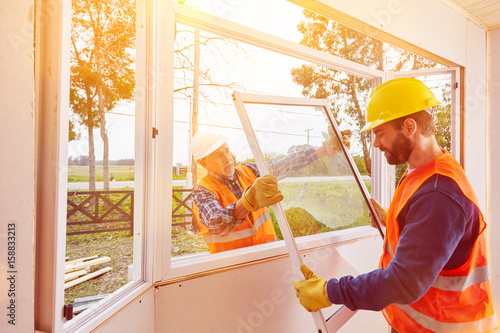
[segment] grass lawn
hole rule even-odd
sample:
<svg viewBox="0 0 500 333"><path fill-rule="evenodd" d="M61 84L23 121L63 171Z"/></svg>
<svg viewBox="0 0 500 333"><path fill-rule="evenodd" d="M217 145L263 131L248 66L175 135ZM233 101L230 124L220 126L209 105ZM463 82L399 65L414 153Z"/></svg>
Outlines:
<svg viewBox="0 0 500 333"><path fill-rule="evenodd" d="M114 166L109 166L109 174L110 180L121 181L134 181L134 166L116 166L112 165ZM89 166L68 166L68 182L89 182ZM103 166L96 166L96 181L103 181Z"/></svg>

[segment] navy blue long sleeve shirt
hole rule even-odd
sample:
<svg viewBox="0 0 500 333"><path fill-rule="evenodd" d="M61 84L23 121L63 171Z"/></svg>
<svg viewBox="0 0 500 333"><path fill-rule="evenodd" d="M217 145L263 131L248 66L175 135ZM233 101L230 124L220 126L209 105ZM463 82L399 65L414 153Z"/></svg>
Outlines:
<svg viewBox="0 0 500 333"><path fill-rule="evenodd" d="M352 310L359 309L380 311L392 303L405 304L410 304L422 297L433 284L441 270L447 270L457 268L467 261L479 232L479 209L461 191L457 184L450 178L440 175L434 175L427 180L422 185L408 201L398 216L400 238L394 258L386 269L378 269L356 277L346 276L339 279L330 279L327 284L327 294L331 302L337 304L344 304Z"/></svg>

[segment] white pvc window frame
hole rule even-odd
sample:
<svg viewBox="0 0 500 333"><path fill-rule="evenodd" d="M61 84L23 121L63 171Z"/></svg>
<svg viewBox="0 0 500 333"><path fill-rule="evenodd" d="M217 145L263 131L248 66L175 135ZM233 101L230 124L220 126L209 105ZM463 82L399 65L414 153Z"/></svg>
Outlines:
<svg viewBox="0 0 500 333"><path fill-rule="evenodd" d="M386 74L382 71L378 70L295 43L197 10L170 1L168 4L175 18L170 24L182 24L240 42L319 65L370 80L374 87L380 84L386 80ZM265 244L209 255L203 254L172 258L170 267L163 266L162 275L162 280L169 280L213 270L236 265L248 262L287 254L288 252L283 242L277 242L273 244ZM321 240L321 244L334 244L366 237L372 237L377 235L377 230L369 226L338 231L321 235L314 235L318 238L306 237L297 241L298 250L313 249L318 247L318 240ZM380 193L390 193L390 184L383 178L376 177L375 189L372 177L372 196L378 199ZM163 253L170 252L171 238L163 240ZM375 170L385 170L387 164L380 158L381 162L379 166L375 166ZM174 42L168 40L169 53L174 53ZM165 40L156 40L157 45L165 44ZM169 77L174 77L172 65L171 72L166 72ZM172 154L172 148L167 147L166 154ZM380 152L376 150L371 154L381 156ZM382 175L391 173L375 171ZM173 100L173 89L169 93ZM173 124L169 124L169 128L173 128Z"/></svg>
<svg viewBox="0 0 500 333"><path fill-rule="evenodd" d="M233 95L234 102L254 157L261 175L268 175L269 171L256 136L246 110L245 104L275 105L317 107L322 108L335 132L338 142L342 142L342 136L326 100L322 99L296 98L290 97L262 95L242 93L235 91ZM303 261L297 246L282 206L280 202L272 205L273 210L275 214L289 254L298 276L300 276L300 267ZM343 306L327 319L322 310L315 312L311 312L312 317L319 332L336 332L358 311L353 311ZM376 222L378 230L382 238L384 238L384 231L378 216L370 200L370 196L363 182L357 167L347 147L341 144L342 152L344 155L367 205Z"/></svg>
<svg viewBox="0 0 500 333"><path fill-rule="evenodd" d="M170 266L170 253L163 253L163 241L170 241L169 228L164 227L170 223L171 201L171 192L166 190L171 184L172 168L165 165L172 165L172 155L163 153L168 147L172 147L173 141L167 124L173 124L173 102L167 97L173 88L173 82L164 78L168 68L173 68L174 56L165 50L166 44L155 45L157 39L174 41L175 35L172 12L164 0L137 0L137 27L136 134L136 169L134 225L134 238L141 240L134 243L133 281L116 291L94 308L89 309L63 324L64 280L60 273L64 271L67 177L66 163L67 159L67 145L70 65L69 60L70 41L71 3L62 3L56 8L44 0L37 9L42 10L48 5L55 14L44 22L37 21L37 52L35 80L36 84L35 102L39 110L37 128L45 143L39 146L37 164L41 171L37 176L38 196L51 201L54 208L36 214L38 223L43 220L44 224L38 224L36 237L46 250L36 252L36 266L47 266L36 277L37 293L34 302L38 310L35 314L35 330L51 332L89 332L97 328L132 301L153 288L154 282L159 280L164 265ZM151 134L153 128L159 128L159 135L154 139ZM57 67L56 74L46 72L52 67ZM46 240L53 239L54 246L48 246ZM52 151L57 151L58 159L53 159ZM44 14L35 17L45 19ZM53 59L58 59L56 64Z"/></svg>

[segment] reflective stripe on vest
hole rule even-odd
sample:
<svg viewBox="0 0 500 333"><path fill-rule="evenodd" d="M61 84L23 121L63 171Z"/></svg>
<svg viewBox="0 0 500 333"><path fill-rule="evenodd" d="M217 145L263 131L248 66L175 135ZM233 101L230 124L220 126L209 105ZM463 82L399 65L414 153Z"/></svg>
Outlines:
<svg viewBox="0 0 500 333"><path fill-rule="evenodd" d="M242 230L232 232L225 236L209 235L203 237L206 243L221 243L230 242L254 236L256 235L255 229L258 229L261 226L268 220L271 219L269 212L265 212L264 214L260 216L258 220L254 224L254 228L249 228Z"/></svg>
<svg viewBox="0 0 500 333"><path fill-rule="evenodd" d="M451 270L442 270L430 289L420 299L410 305L391 304L383 310L384 316L392 327L401 332L486 332L495 329L497 325L493 305L486 254L486 239L485 232L486 224L479 209L480 220L479 233L469 258L461 267ZM388 211L386 236L384 250L380 263L380 268L387 268L394 257L399 240L400 231L397 217L408 201L426 180L434 174L439 174L453 179L460 188L463 194L479 208L477 199L461 167L451 155L447 152L427 164L416 169L402 181L401 185L397 188Z"/></svg>
<svg viewBox="0 0 500 333"><path fill-rule="evenodd" d="M484 282L489 281L489 273L488 266L487 265L474 268L469 275L465 276L439 276L433 284L432 287L441 290L461 292L475 284Z"/></svg>
<svg viewBox="0 0 500 333"><path fill-rule="evenodd" d="M385 249L389 254L392 257L390 258L394 258L394 255L391 248L390 247L388 241L385 241Z"/></svg>
<svg viewBox="0 0 500 333"><path fill-rule="evenodd" d="M266 209L266 212L259 217L254 223L254 227L257 229L263 225L264 225L264 223L271 219L271 217L268 211Z"/></svg>
<svg viewBox="0 0 500 333"><path fill-rule="evenodd" d="M225 236L212 235L204 224L200 221L198 209L193 201L193 215L210 250L210 253L214 253L254 245L266 243L275 240L276 236L270 215L266 208L262 208L251 212L235 229ZM214 194L218 199L223 208L233 203L239 201L229 189L229 188L210 175L207 175L197 184L204 187ZM237 168L238 172L237 178L243 189L253 184L256 178L255 174L246 166L240 164ZM252 216L253 224L249 217Z"/></svg>
<svg viewBox="0 0 500 333"><path fill-rule="evenodd" d="M444 333L460 333L483 332L487 332L495 329L497 323L496 314L476 321L457 323L443 323L422 314L414 309L409 305L393 304L406 313L421 326L433 332ZM402 333L405 331L399 331Z"/></svg>
<svg viewBox="0 0 500 333"><path fill-rule="evenodd" d="M449 291L462 291L468 288L474 284L480 283L484 282L489 281L489 269L487 265L474 268L469 275L465 276L443 276L439 275L436 280L433 284L432 287L437 289ZM387 243L386 247L386 251L388 251L391 257L395 258L389 245Z"/></svg>
<svg viewBox="0 0 500 333"><path fill-rule="evenodd" d="M204 236L203 237L206 243L223 243L232 242L257 235L256 234L255 229L251 228L247 228L247 229L240 230L238 231L234 231L225 236L210 235Z"/></svg>

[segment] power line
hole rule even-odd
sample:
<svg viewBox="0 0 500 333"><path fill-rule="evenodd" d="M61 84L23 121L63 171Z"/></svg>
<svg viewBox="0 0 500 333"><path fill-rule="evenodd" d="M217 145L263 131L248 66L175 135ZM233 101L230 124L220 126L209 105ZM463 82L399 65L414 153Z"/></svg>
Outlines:
<svg viewBox="0 0 500 333"><path fill-rule="evenodd" d="M257 130L257 129L253 132L265 133L282 135L293 136L303 137L307 137L307 135L303 134L287 133L283 132L279 132L262 130ZM227 129L235 130L239 130L243 131L243 127L235 127L220 125L209 124L205 124L199 123L199 126L213 127ZM189 122L187 121L174 120L174 123L180 123L189 124ZM323 138L322 136L314 135L310 135L311 138Z"/></svg>
<svg viewBox="0 0 500 333"><path fill-rule="evenodd" d="M127 116L135 117L135 114L129 114L114 112L110 111L106 111L105 113L110 114L120 115Z"/></svg>

